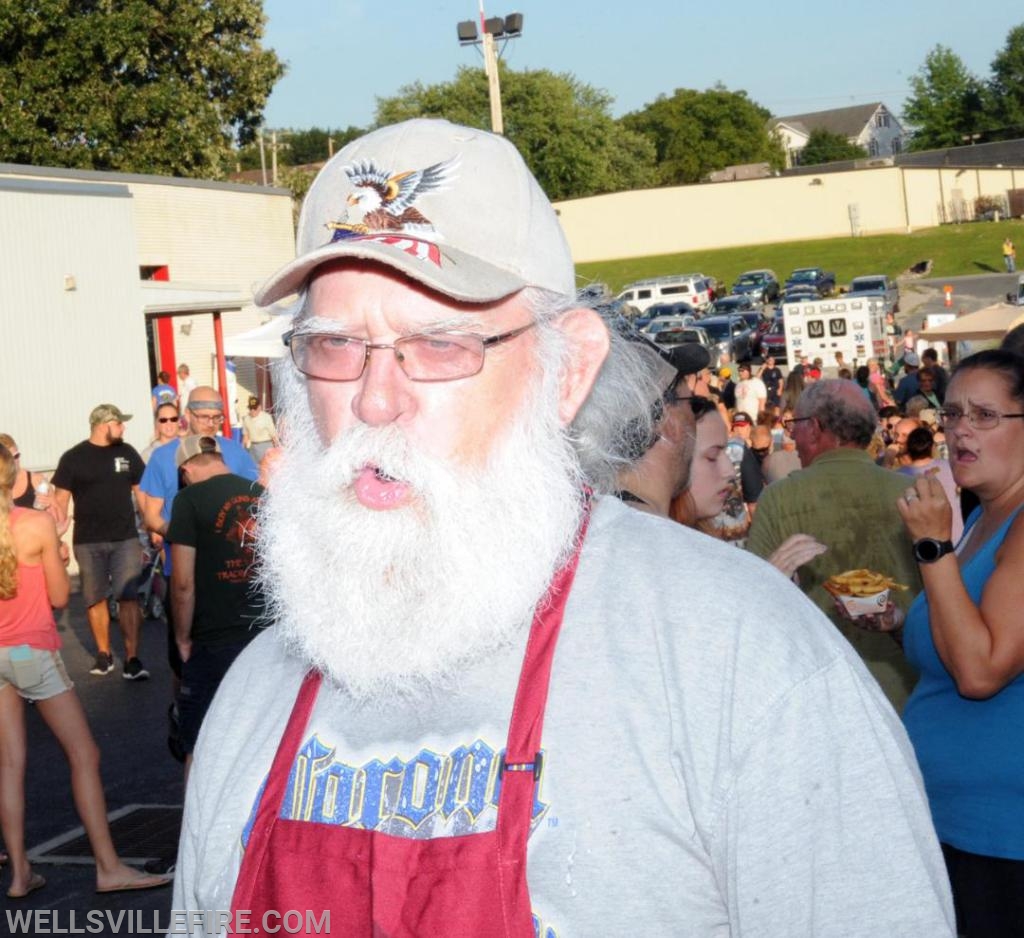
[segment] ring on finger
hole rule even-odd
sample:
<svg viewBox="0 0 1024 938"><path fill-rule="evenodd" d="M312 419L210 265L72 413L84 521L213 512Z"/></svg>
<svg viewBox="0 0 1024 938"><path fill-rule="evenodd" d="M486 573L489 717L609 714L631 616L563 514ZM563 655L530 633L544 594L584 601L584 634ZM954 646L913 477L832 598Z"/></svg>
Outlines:
<svg viewBox="0 0 1024 938"><path fill-rule="evenodd" d="M918 500L919 497L916 491L911 490L906 492L904 496L904 500L908 503L913 501Z"/></svg>

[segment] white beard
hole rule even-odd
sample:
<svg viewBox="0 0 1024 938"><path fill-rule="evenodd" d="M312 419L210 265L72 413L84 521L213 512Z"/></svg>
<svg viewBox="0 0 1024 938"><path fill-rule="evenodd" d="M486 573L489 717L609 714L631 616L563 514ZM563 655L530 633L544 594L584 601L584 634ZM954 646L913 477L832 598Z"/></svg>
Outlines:
<svg viewBox="0 0 1024 938"><path fill-rule="evenodd" d="M574 451L559 421L552 380L528 399L503 439L496 441L484 468L469 470L417 453L398 428L355 426L327 447L317 436L300 381L283 381L288 442L262 503L260 525L260 578L269 601L277 635L292 652L365 703L453 688L459 672L510 644L529 627L535 607L560 564L571 554L582 511L580 475ZM354 496L351 482L367 463L411 485L414 497L410 506L385 512L366 509Z"/></svg>

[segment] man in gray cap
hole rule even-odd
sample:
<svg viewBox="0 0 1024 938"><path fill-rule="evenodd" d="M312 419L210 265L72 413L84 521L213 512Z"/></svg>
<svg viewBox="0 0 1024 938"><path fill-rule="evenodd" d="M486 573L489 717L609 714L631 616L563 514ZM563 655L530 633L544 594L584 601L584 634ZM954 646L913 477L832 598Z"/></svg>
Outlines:
<svg viewBox="0 0 1024 938"><path fill-rule="evenodd" d="M107 600L110 595L120 603L118 617L125 648L123 678L134 681L150 677L138 656L139 632L142 620L136 592L142 567L143 549L137 528L134 500L145 465L137 451L123 440L124 423L133 417L111 404L100 404L90 412L90 437L64 453L52 478L57 504L66 515L70 499L74 498L74 521L73 546L80 573L81 589L90 627L97 647L97 657L90 674L105 675L115 669L110 640L110 616Z"/></svg>
<svg viewBox="0 0 1024 938"><path fill-rule="evenodd" d="M952 935L952 910L939 851L909 744L895 715L850 648L793 586L755 557L607 496L625 463L618 448L624 419L651 424L650 378L605 365L611 339L602 318L577 300L572 257L554 211L510 141L440 120L413 120L359 137L328 162L310 188L300 220L297 257L257 292L261 305L299 295L274 389L289 432L259 513L259 568L275 620L232 665L204 722L188 787L173 905L176 910L223 909L254 923L287 913L344 935L434 936L755 935ZM755 583L772 592L771 613L736 602L736 585Z"/></svg>

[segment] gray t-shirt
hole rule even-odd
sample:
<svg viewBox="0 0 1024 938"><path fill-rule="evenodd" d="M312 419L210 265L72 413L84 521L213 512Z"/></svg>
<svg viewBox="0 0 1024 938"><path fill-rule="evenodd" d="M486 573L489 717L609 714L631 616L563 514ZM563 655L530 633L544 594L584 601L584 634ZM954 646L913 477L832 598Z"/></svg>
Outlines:
<svg viewBox="0 0 1024 938"><path fill-rule="evenodd" d="M607 498L597 501L555 657L543 735L544 763L529 846L528 881L539 938L764 936L948 936L954 933L947 879L910 745L895 714L855 654L814 606L774 568L734 548ZM461 690L371 710L353 705L344 692L325 683L303 740L303 784L286 799L290 812L315 821L371 827L400 837L450 836L494 828L494 778L506 735L524 640L468 672ZM271 630L251 643L224 680L202 730L188 786L173 909L228 909L250 818L303 674L303 664L287 655ZM772 601L737 615L736 584L753 584Z"/></svg>

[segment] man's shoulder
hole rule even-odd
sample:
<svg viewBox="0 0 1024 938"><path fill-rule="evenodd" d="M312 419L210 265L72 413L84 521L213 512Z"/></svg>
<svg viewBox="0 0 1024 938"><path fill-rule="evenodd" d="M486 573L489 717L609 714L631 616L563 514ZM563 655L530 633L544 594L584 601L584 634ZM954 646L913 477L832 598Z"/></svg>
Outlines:
<svg viewBox="0 0 1024 938"><path fill-rule="evenodd" d="M87 452L91 452L93 448L88 439L84 439L63 452L60 458L61 460L68 459L73 459Z"/></svg>
<svg viewBox="0 0 1024 938"><path fill-rule="evenodd" d="M761 692L777 695L838 658L846 657L845 643L815 606L786 577L752 553L669 521L622 506L600 506L586 543L570 608L589 631L584 644L597 649L604 644L633 643L627 655L631 669L642 670L645 663L662 670L662 677L704 695L709 707L726 683L745 699L747 714L761 705L755 698ZM771 604L772 615L764 616L762 607L736 605L737 590L754 589ZM629 639L607 639L626 627Z"/></svg>

